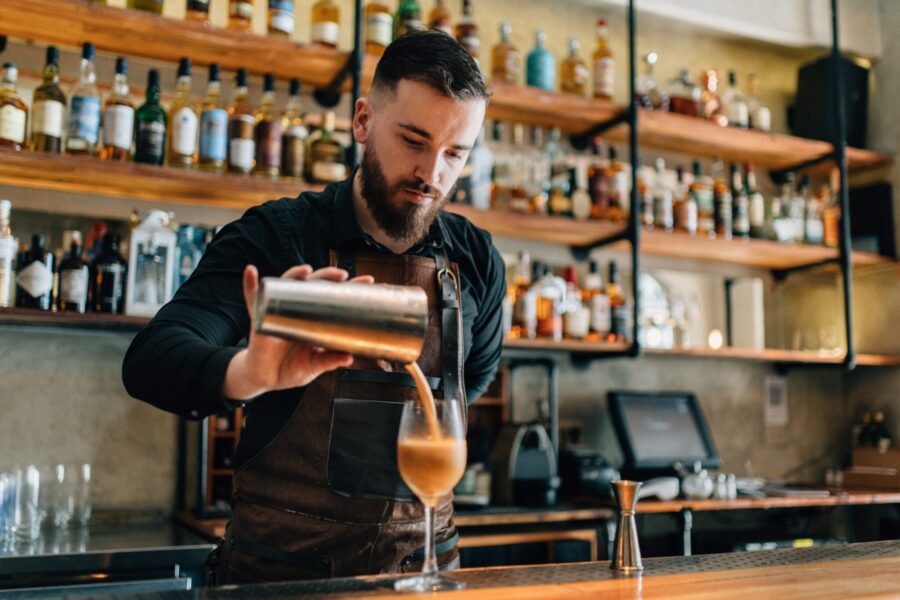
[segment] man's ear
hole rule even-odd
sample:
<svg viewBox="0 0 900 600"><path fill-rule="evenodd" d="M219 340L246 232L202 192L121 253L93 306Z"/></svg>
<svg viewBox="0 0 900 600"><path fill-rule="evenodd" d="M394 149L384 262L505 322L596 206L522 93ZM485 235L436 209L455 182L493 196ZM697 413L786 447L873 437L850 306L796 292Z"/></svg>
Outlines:
<svg viewBox="0 0 900 600"><path fill-rule="evenodd" d="M367 97L363 97L356 100L355 110L352 124L353 130L353 135L356 142L360 144L365 144L367 140L370 121L372 114L372 106Z"/></svg>

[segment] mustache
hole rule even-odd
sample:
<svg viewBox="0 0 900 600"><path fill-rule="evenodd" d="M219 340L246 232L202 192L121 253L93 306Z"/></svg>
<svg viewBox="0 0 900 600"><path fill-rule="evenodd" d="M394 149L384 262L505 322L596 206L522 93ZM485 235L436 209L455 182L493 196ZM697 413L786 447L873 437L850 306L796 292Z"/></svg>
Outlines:
<svg viewBox="0 0 900 600"><path fill-rule="evenodd" d="M408 180L399 182L396 186L396 191L405 190L414 190L423 195L438 199L442 198L443 194L435 186L419 181L413 181Z"/></svg>

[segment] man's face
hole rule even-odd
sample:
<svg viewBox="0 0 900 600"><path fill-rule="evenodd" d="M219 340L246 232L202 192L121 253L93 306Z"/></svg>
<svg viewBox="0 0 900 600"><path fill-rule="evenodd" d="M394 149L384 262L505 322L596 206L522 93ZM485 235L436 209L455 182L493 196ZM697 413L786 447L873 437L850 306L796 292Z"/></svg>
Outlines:
<svg viewBox="0 0 900 600"><path fill-rule="evenodd" d="M379 227L393 239L399 242L413 244L424 237L437 214L447 201L483 123L485 104L483 100L460 102L442 95L425 84L401 79L394 94L388 91L378 94L363 105L368 111L364 125L357 122L354 128L357 141L365 144L361 165L361 191L369 210Z"/></svg>

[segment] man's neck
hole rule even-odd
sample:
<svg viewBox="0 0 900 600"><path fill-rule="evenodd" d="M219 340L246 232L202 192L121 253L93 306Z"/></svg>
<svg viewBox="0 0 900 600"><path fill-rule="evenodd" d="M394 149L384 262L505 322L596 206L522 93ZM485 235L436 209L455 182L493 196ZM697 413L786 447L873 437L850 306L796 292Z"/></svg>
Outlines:
<svg viewBox="0 0 900 600"><path fill-rule="evenodd" d="M352 184L352 193L354 213L361 228L377 242L389 249L396 254L402 254L412 247L413 244L397 241L391 237L379 226L370 212L365 200L362 195L361 173L361 169L357 169Z"/></svg>

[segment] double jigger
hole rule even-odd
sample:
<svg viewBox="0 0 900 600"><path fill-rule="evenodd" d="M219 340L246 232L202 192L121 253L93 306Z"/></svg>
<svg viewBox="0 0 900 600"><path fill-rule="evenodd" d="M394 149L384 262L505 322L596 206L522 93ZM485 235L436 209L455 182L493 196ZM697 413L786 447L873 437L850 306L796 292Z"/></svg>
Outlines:
<svg viewBox="0 0 900 600"><path fill-rule="evenodd" d="M610 568L625 575L636 574L640 573L643 569L639 546L635 515L635 507L641 482L625 480L611 481L618 515L618 519Z"/></svg>

